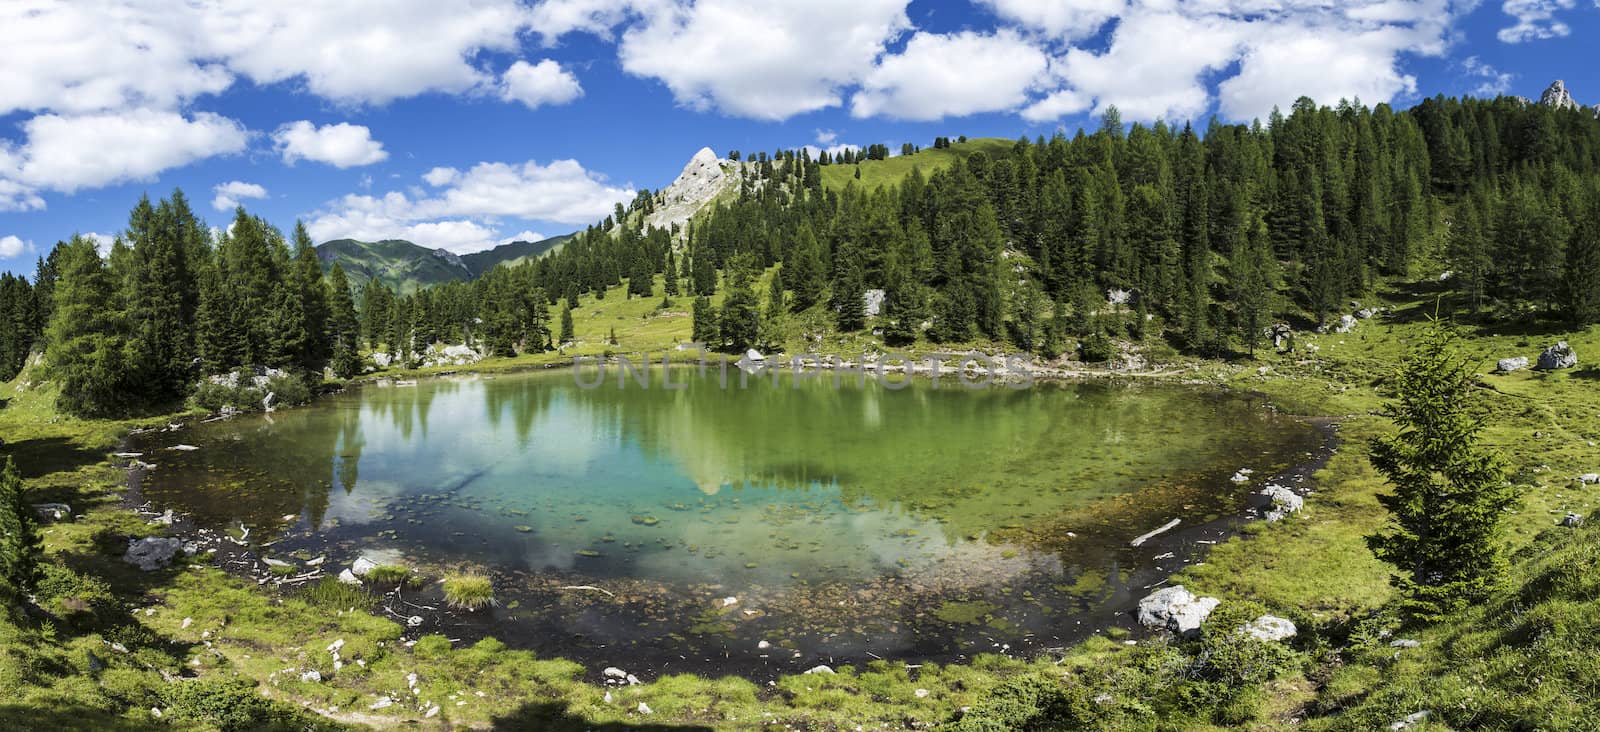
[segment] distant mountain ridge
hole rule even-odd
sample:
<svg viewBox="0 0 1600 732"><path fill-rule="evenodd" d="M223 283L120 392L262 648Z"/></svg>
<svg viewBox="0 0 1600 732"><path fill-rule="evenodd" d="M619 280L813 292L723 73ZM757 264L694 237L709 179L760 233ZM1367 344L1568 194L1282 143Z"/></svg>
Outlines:
<svg viewBox="0 0 1600 732"><path fill-rule="evenodd" d="M513 264L543 255L564 243L571 235L563 235L536 241L515 241L481 252L459 255L444 249L431 249L409 241L394 239L368 242L351 239L337 239L318 245L316 251L325 271L330 270L335 262L341 265L353 286L359 288L376 279L401 294L409 294L421 289L454 281L472 281L500 264Z"/></svg>

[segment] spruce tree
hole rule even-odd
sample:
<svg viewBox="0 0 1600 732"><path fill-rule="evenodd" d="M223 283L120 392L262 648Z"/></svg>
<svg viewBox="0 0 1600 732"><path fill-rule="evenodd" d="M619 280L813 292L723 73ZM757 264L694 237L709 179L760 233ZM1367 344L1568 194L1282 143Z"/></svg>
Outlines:
<svg viewBox="0 0 1600 732"><path fill-rule="evenodd" d="M360 373L362 366L359 348L359 325L348 280L341 266L335 262L327 279L327 300L329 307L329 323L328 330L331 341L331 366L335 374L341 378L349 379Z"/></svg>
<svg viewBox="0 0 1600 732"><path fill-rule="evenodd" d="M108 416L120 413L130 403L126 331L120 300L110 274L92 242L75 235L62 250L59 279L55 284L52 316L47 332L49 373L60 385L58 407L71 414L87 416Z"/></svg>
<svg viewBox="0 0 1600 732"><path fill-rule="evenodd" d="M1507 565L1502 531L1505 512L1517 502L1500 456L1479 444L1482 422L1472 368L1456 349L1454 332L1443 323L1434 322L1395 374L1395 400L1388 407L1400 432L1373 440L1370 461L1395 490L1378 498L1390 514L1390 526L1367 538L1374 555L1400 570L1390 581L1402 593L1402 609L1418 620L1431 623L1473 602L1483 601L1501 578Z"/></svg>
<svg viewBox="0 0 1600 732"><path fill-rule="evenodd" d="M562 308L560 319L560 342L565 343L572 342L575 338L574 323L571 308L564 304Z"/></svg>
<svg viewBox="0 0 1600 732"><path fill-rule="evenodd" d="M36 513L26 498L23 482L11 457L7 456L0 468L0 577L11 591L22 597L33 591L39 578L39 566L42 555L42 542L38 531Z"/></svg>
<svg viewBox="0 0 1600 732"><path fill-rule="evenodd" d="M1600 187L1590 192L1586 214L1579 219L1574 229L1571 242L1567 248L1567 257L1564 280L1566 317L1573 326L1582 327L1600 321Z"/></svg>

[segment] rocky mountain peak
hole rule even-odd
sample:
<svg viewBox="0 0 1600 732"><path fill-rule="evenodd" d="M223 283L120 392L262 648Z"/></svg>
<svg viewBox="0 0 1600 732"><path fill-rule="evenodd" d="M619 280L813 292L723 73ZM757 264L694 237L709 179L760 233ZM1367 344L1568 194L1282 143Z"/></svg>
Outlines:
<svg viewBox="0 0 1600 732"><path fill-rule="evenodd" d="M1573 99L1570 93L1566 88L1563 80L1556 80L1541 94L1540 104L1558 109L1577 109L1581 106Z"/></svg>
<svg viewBox="0 0 1600 732"><path fill-rule="evenodd" d="M668 186L660 192L660 199L656 208L648 218L647 225L665 228L675 224L682 224L729 186L737 183L739 165L721 160L710 147L703 147L687 163L678 177Z"/></svg>

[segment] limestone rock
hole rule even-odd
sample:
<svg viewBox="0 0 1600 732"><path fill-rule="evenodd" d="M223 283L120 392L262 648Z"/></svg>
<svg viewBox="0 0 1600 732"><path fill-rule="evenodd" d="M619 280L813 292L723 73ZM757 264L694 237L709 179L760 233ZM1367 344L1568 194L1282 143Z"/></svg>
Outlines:
<svg viewBox="0 0 1600 732"><path fill-rule="evenodd" d="M807 674L821 674L832 675L836 673L829 665L818 665L802 673Z"/></svg>
<svg viewBox="0 0 1600 732"><path fill-rule="evenodd" d="M359 556L352 564L350 568L351 573L358 577L363 577L369 573L379 565L376 562L365 556Z"/></svg>
<svg viewBox="0 0 1600 732"><path fill-rule="evenodd" d="M1544 350L1538 358L1537 368L1541 370L1551 370L1571 368L1577 365L1578 360L1575 352L1567 342L1562 341Z"/></svg>
<svg viewBox="0 0 1600 732"><path fill-rule="evenodd" d="M1240 627L1240 632L1265 642L1272 642L1279 641L1294 637L1297 633L1297 628L1293 622L1283 618L1270 615L1264 615Z"/></svg>
<svg viewBox="0 0 1600 732"><path fill-rule="evenodd" d="M1347 333L1353 330L1356 326L1358 322L1357 317L1347 314L1341 317L1339 322L1334 329L1336 333Z"/></svg>
<svg viewBox="0 0 1600 732"><path fill-rule="evenodd" d="M1564 80L1556 80L1542 93L1539 104L1559 109L1579 109L1580 105L1574 100L1564 84Z"/></svg>
<svg viewBox="0 0 1600 732"><path fill-rule="evenodd" d="M347 568L342 570L337 579L342 583L352 585L358 585L362 584L361 580L349 569Z"/></svg>
<svg viewBox="0 0 1600 732"><path fill-rule="evenodd" d="M864 298L864 306L865 314L870 317L876 317L881 313L886 295L885 291L881 289L870 289L865 291Z"/></svg>
<svg viewBox="0 0 1600 732"><path fill-rule="evenodd" d="M1425 722L1430 715L1429 710L1423 710L1406 716L1404 719L1394 722L1388 728L1393 731L1398 732L1411 729Z"/></svg>
<svg viewBox="0 0 1600 732"><path fill-rule="evenodd" d="M1561 522L1560 526L1573 528L1580 527L1584 524L1584 519L1580 514L1568 512Z"/></svg>
<svg viewBox="0 0 1600 732"><path fill-rule="evenodd" d="M1220 602L1217 598L1194 596L1182 584L1156 591L1139 602L1137 613L1139 622L1146 627L1166 629L1185 635L1197 632L1201 625Z"/></svg>
<svg viewBox="0 0 1600 732"><path fill-rule="evenodd" d="M1517 357L1505 358L1497 360L1497 371L1509 373L1527 368L1529 361L1528 357Z"/></svg>
<svg viewBox="0 0 1600 732"><path fill-rule="evenodd" d="M182 546L182 542L175 538L150 537L132 541L123 559L127 562L136 566L143 571L154 571L168 566Z"/></svg>
<svg viewBox="0 0 1600 732"><path fill-rule="evenodd" d="M1304 505L1304 499L1290 488L1276 484L1270 484L1259 493L1271 501L1266 513L1266 519L1270 522L1276 522L1303 509Z"/></svg>
<svg viewBox="0 0 1600 732"><path fill-rule="evenodd" d="M660 198L655 209L647 218L646 224L661 228L669 228L675 224L681 225L730 186L738 184L738 164L723 161L709 148L702 148L690 159L676 179L659 193Z"/></svg>

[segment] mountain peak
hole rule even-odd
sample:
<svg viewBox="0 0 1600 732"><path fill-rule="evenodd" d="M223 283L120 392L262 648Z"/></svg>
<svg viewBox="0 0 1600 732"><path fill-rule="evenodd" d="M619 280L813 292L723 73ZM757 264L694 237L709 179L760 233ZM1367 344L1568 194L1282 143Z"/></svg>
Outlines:
<svg viewBox="0 0 1600 732"><path fill-rule="evenodd" d="M1540 104L1558 109L1577 109L1581 106L1575 101L1566 87L1563 80L1556 80L1541 94Z"/></svg>

